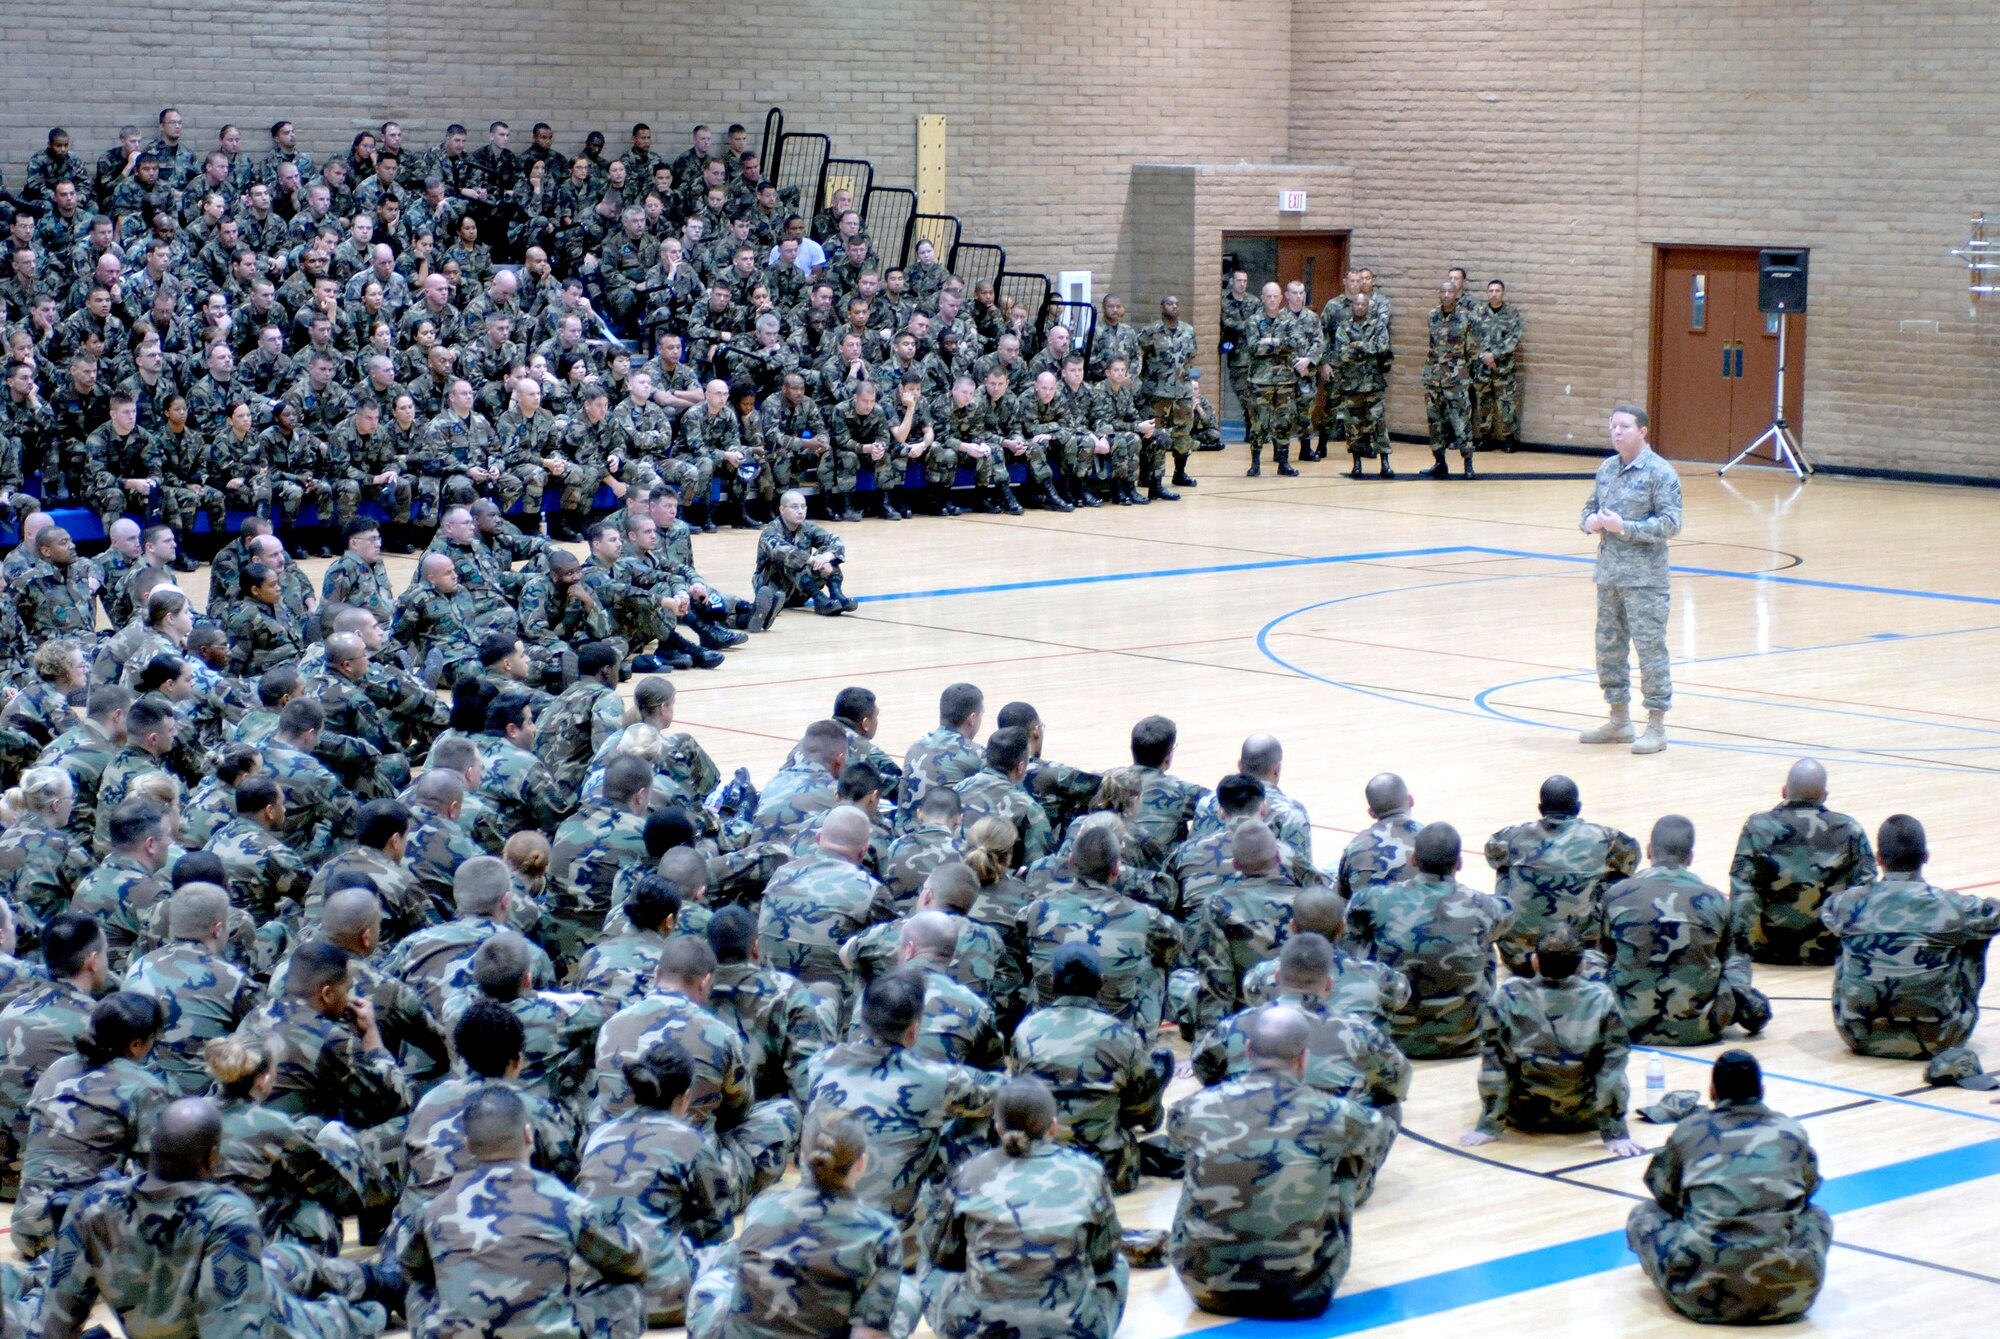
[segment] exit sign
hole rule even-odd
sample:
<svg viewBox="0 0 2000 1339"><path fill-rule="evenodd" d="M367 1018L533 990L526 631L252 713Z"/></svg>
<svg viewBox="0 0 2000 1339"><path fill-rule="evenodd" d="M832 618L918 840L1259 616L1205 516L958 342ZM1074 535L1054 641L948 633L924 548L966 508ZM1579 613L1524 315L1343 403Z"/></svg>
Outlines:
<svg viewBox="0 0 2000 1339"><path fill-rule="evenodd" d="M1303 190L1283 190L1279 193L1278 212L1289 214L1302 214L1307 212L1307 193Z"/></svg>

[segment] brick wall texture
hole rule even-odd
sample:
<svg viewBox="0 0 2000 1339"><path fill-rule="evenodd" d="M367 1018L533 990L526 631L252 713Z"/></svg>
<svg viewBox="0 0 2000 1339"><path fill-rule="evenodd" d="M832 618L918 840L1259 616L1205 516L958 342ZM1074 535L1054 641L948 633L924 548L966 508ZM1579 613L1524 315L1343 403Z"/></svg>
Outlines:
<svg viewBox="0 0 2000 1339"><path fill-rule="evenodd" d="M355 130L394 115L421 148L454 118L480 131L489 118L551 121L566 152L597 127L619 148L633 119L656 126L656 147L678 154L692 121L761 123L766 106L783 105L791 129L829 132L838 154L872 159L883 184L913 185L917 114L949 117L947 193L971 240L1001 242L1015 269L1093 269L1099 293L1178 268L1159 256L1154 184L1134 188L1133 164L1306 164L1351 167L1352 251L1399 301L1391 427L1421 432L1422 319L1430 287L1448 264L1505 277L1528 325L1525 434L1534 440L1598 444L1606 405L1646 391L1653 247L1661 243L1811 246L1813 283L1806 379L1807 448L1822 462L2000 476L1994 323L1968 317L1963 273L1947 256L1974 210L2000 202L1988 168L1996 102L1990 78L2000 7L1949 0L1493 0L1187 0L932 4L585 0L553 8L507 0L270 0L256 7L192 0L138 6L78 0L9 16L0 58L0 161L12 182L50 124L64 124L92 160L121 124L178 104L198 150L230 119L259 150L268 121L286 115L316 155L343 149ZM1221 226L1280 228L1274 197L1247 193ZM1156 294L1132 290L1134 312L1146 316Z"/></svg>

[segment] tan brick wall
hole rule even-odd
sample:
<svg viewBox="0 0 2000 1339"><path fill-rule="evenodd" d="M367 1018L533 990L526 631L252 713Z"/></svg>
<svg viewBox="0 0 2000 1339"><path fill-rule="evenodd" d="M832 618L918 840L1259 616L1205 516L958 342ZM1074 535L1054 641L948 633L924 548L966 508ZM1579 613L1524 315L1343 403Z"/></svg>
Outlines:
<svg viewBox="0 0 2000 1339"><path fill-rule="evenodd" d="M924 4L586 0L562 8L500 0L128 4L75 0L60 8L10 14L0 62L0 163L13 183L49 123L65 123L93 159L121 121L147 122L166 101L185 109L198 148L231 118L256 148L270 119L289 115L314 153L342 150L355 129L394 114L427 146L447 120L550 120L567 151L593 126L622 146L624 126L645 118L673 154L693 119L761 125L766 106L783 104L792 128L830 132L840 154L873 158L886 184L912 185L916 115L949 116L948 192L972 239L1005 244L1017 269L1086 268L1148 309L1147 282L1180 269L1169 243L1132 232L1161 201L1133 196L1134 164L1341 164L1353 167L1353 256L1376 268L1398 303L1394 428L1423 429L1417 375L1427 288L1448 264L1506 277L1528 324L1526 430L1532 439L1597 443L1606 404L1646 390L1652 245L1664 242L1812 246L1813 287L1806 409L1809 449L1826 462L2000 475L2000 399L1991 390L2000 336L1966 316L1962 273L1946 257L1975 208L2000 205L1992 174L1990 53L2000 35L2000 7L1950 0L1477 0L1431 8L1390 0L1201 0ZM1206 242L1183 262L1197 294L1213 271ZM1281 226L1275 211L1246 196L1240 226ZM1192 313L1212 343L1212 293ZM1937 335L1902 330L1909 320L1940 322Z"/></svg>
<svg viewBox="0 0 2000 1339"><path fill-rule="evenodd" d="M1976 207L2000 207L1987 136L1999 101L1989 70L2000 10L1986 5L1855 0L1744 4L1723 0L1645 0L1413 6L1396 0L1294 7L1291 154L1305 160L1352 164L1357 171L1354 259L1375 267L1398 302L1392 428L1424 431L1419 378L1429 288L1452 263L1506 278L1526 320L1526 434L1534 439L1599 443L1608 404L1646 391L1653 245L1674 242L1812 247L1804 444L1823 463L2000 475L2000 396L1995 395L1998 305L1984 323L1968 320L1963 271L1946 258ZM1902 332L1904 320L1939 321L1938 335Z"/></svg>
<svg viewBox="0 0 2000 1339"><path fill-rule="evenodd" d="M830 133L837 155L872 159L883 185L914 186L916 116L936 112L949 117L947 187L951 209L969 219L967 239L1003 244L1015 268L1112 270L1133 161L1269 162L1283 158L1288 127L1291 0L1186 0L937 4L876 0L827 5L775 0L667 4L590 0L554 7L511 0L346 0L339 4L278 0L256 6L199 0L163 7L176 46L156 46L150 6L75 0L29 19L10 14L0 64L0 165L13 185L50 124L63 124L90 160L110 144L121 121L146 124L170 101L186 113L191 147L206 151L223 120L239 122L248 148L262 152L271 120L289 116L312 153L344 150L357 130L392 116L404 122L410 143L427 148L455 118L481 143L487 120L510 119L519 145L537 118L557 126L559 148L573 153L587 128L601 128L617 153L633 120L652 123L656 148L678 155L693 121L743 121L759 139L767 106L784 106L790 129Z"/></svg>
<svg viewBox="0 0 2000 1339"><path fill-rule="evenodd" d="M1117 268L1117 282L1127 294L1134 321L1142 325L1156 318L1158 297L1170 292L1181 296L1183 314L1197 330L1199 361L1208 394L1220 398L1223 371L1216 347L1221 311L1220 277L1224 231L1341 232L1352 230L1355 216L1354 171L1344 166L1292 164L1252 165L1135 164L1132 169L1125 228ZM1305 190L1308 208L1305 214L1281 215L1276 210L1280 190ZM1338 291L1338 278L1321 300Z"/></svg>

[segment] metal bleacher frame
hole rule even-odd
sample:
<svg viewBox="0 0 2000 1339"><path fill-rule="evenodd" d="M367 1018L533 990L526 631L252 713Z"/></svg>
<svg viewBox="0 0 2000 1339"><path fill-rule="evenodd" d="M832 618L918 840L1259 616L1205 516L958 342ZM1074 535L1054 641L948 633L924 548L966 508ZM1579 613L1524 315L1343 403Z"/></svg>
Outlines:
<svg viewBox="0 0 2000 1339"><path fill-rule="evenodd" d="M873 243L877 254L890 264L901 265L909 243L910 230L917 213L915 191L907 188L870 185L862 208L863 226Z"/></svg>
<svg viewBox="0 0 2000 1339"><path fill-rule="evenodd" d="M923 240L931 241L939 257L947 260L956 253L963 229L960 219L954 215L917 212L912 215L903 254L897 263L906 268L914 262L916 245Z"/></svg>

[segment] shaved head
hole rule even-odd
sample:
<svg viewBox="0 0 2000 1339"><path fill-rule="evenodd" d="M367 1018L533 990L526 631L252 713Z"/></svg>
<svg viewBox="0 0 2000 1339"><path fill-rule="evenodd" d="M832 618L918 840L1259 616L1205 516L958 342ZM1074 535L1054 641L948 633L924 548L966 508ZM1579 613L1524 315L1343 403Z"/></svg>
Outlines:
<svg viewBox="0 0 2000 1339"><path fill-rule="evenodd" d="M821 828L818 843L821 849L844 855L857 861L867 849L871 833L871 825L868 816L858 807L843 804L830 811Z"/></svg>
<svg viewBox="0 0 2000 1339"><path fill-rule="evenodd" d="M1792 765L1787 775L1784 792L1787 799L1802 803L1822 803L1826 797L1828 785L1828 776L1825 766L1815 759L1800 759Z"/></svg>
<svg viewBox="0 0 2000 1339"><path fill-rule="evenodd" d="M1305 1016L1290 1007L1274 1006L1263 1010L1253 1017L1247 1030L1247 1048L1253 1067L1261 1070L1292 1068L1305 1055L1309 1039L1309 1026Z"/></svg>
<svg viewBox="0 0 2000 1339"><path fill-rule="evenodd" d="M1260 820L1251 819L1236 827L1232 840L1233 859L1237 868L1246 875L1263 875L1275 872L1278 862L1279 844L1270 827Z"/></svg>
<svg viewBox="0 0 2000 1339"><path fill-rule="evenodd" d="M1260 733L1248 737L1242 745L1239 758L1239 768L1243 773L1257 777L1261 780L1270 781L1282 762L1283 753L1281 743L1274 734Z"/></svg>
<svg viewBox="0 0 2000 1339"><path fill-rule="evenodd" d="M1368 781L1364 791L1366 803L1372 815L1379 818L1408 808L1410 801L1409 791L1403 779L1397 774L1384 772L1375 776Z"/></svg>
<svg viewBox="0 0 2000 1339"><path fill-rule="evenodd" d="M359 940L368 930L379 928L382 918L382 909L377 896L365 888L353 887L340 890L326 897L322 917L322 930L334 942L349 945Z"/></svg>
<svg viewBox="0 0 2000 1339"><path fill-rule="evenodd" d="M159 1115L153 1130L151 1159L153 1172L165 1180L205 1180L211 1170L223 1130L222 1118L216 1106L206 1098L191 1098L171 1102Z"/></svg>
<svg viewBox="0 0 2000 1339"><path fill-rule="evenodd" d="M960 935L960 923L951 916L939 911L924 911L917 913L904 922L901 933L901 944L913 949L920 956L947 964L956 952Z"/></svg>

